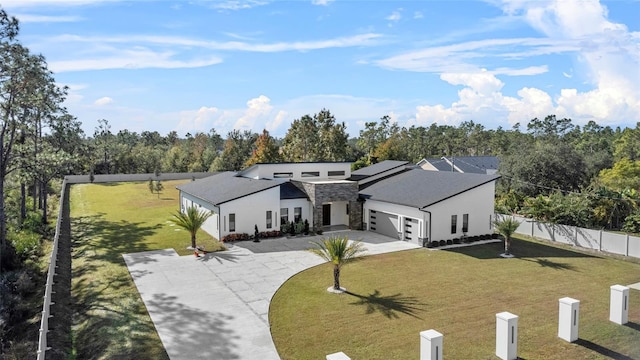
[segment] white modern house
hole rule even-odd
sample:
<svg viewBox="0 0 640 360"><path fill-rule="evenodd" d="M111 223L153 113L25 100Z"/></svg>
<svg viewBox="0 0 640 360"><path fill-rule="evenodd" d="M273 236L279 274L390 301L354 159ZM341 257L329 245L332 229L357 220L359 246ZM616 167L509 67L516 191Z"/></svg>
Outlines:
<svg viewBox="0 0 640 360"><path fill-rule="evenodd" d="M293 163L257 164L239 172L225 172L178 186L182 211L192 205L214 213L202 228L218 239L232 233L253 233L255 225L261 231L278 230L284 222L307 220L314 229L342 226L354 229L365 229L392 237L422 245L431 240L443 240L490 233L494 206L495 182L500 176L427 171L403 161L385 161L351 172L349 163Z"/></svg>

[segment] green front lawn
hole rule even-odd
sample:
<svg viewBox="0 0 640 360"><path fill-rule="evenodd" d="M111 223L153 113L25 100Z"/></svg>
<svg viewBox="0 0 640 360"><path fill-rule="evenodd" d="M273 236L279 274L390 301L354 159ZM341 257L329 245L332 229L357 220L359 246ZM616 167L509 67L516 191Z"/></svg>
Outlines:
<svg viewBox="0 0 640 360"><path fill-rule="evenodd" d="M331 353L342 351L353 359L410 359L419 357L420 331L435 329L444 335L443 356L450 359L495 359L495 313L506 311L519 315L519 338L518 355L524 359L640 359L640 291L631 289L630 300L629 326L620 326L608 321L610 286L616 284L628 285L640 281L640 263L599 256L543 243L515 238L511 250L519 258L505 259L496 257L504 250L501 243L446 250L432 251L421 249L368 257L343 268L341 283L349 292L339 295L328 293L325 289L332 284L332 272L329 264L317 266L294 276L279 289L272 300L269 316L273 338L282 359L320 359ZM571 344L558 338L558 298L570 297L580 300L579 342Z"/></svg>
<svg viewBox="0 0 640 360"><path fill-rule="evenodd" d="M179 206L179 195L174 186L185 181L168 181L163 183L165 190L158 196L149 192L147 183L95 184L82 184L71 186L72 246L72 294L74 305L73 320L74 357L80 359L166 359L167 355L123 260L122 254L160 249L173 248L181 255L193 255L186 247L190 245L190 234L184 230L179 230L168 221ZM212 251L222 248L221 244L201 230L198 234L198 245L205 245L207 250Z"/></svg>

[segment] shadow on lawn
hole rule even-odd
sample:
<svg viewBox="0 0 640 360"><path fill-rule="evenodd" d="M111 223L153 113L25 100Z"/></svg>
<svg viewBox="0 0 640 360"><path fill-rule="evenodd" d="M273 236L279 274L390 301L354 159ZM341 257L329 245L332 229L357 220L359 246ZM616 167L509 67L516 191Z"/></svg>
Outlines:
<svg viewBox="0 0 640 360"><path fill-rule="evenodd" d="M106 261L119 264L124 264L122 254L140 252L149 250L148 245L144 242L144 238L152 235L163 225L146 226L141 223L134 223L122 220L118 222L106 221L103 213L95 215L80 217L72 219L72 236L73 258L76 259L86 257L93 259Z"/></svg>
<svg viewBox="0 0 640 360"><path fill-rule="evenodd" d="M576 344L598 353L612 359L621 360L633 360L633 358L627 356L619 353L610 349L604 347L587 340L580 338L574 342Z"/></svg>
<svg viewBox="0 0 640 360"><path fill-rule="evenodd" d="M576 251L569 250L553 246L538 242L522 240L523 239L513 238L511 244L511 251L518 259L533 258L573 258L580 257L597 259L599 257ZM504 242L492 243L463 247L444 249L443 251L457 253L481 259L495 259L499 257L499 254L504 253ZM538 262L543 266L561 269L564 264L552 262L546 259L547 263Z"/></svg>
<svg viewBox="0 0 640 360"><path fill-rule="evenodd" d="M576 271L575 266L574 266L570 264L552 261L548 259L543 258L539 258L531 259L523 258L520 260L532 262L536 263L542 267L558 270L569 270Z"/></svg>
<svg viewBox="0 0 640 360"><path fill-rule="evenodd" d="M640 331L640 324L633 322L627 322L624 326L628 327L637 331Z"/></svg>
<svg viewBox="0 0 640 360"><path fill-rule="evenodd" d="M374 290L373 294L365 295L356 294L348 291L344 293L355 297L359 299L350 305L366 306L366 314L371 314L378 311L386 317L395 319L399 318L398 312L421 320L416 314L426 306L414 297L408 297L398 294L387 296L381 296L379 290Z"/></svg>

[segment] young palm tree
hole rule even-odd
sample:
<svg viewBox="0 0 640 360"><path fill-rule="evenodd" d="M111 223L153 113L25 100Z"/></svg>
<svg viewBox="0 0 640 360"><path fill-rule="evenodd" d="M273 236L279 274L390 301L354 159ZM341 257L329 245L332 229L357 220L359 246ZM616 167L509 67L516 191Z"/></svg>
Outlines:
<svg viewBox="0 0 640 360"><path fill-rule="evenodd" d="M512 234L516 231L520 224L515 218L511 217L506 217L501 220L497 220L494 222L495 228L497 232L504 236L505 240L505 254L510 256L511 238Z"/></svg>
<svg viewBox="0 0 640 360"><path fill-rule="evenodd" d="M201 227L204 223L212 214L210 211L200 211L196 206L190 206L184 213L180 211L173 215L174 217L171 221L178 226L186 230L190 233L191 237L191 249L197 249L196 240L196 233Z"/></svg>
<svg viewBox="0 0 640 360"><path fill-rule="evenodd" d="M333 270L334 280L334 284L333 288L336 290L341 290L340 285L340 271L342 266L350 262L357 260L360 255L366 250L360 241L355 241L349 244L349 239L346 237L331 237L320 242L311 242L316 247L308 250L321 257L334 265Z"/></svg>

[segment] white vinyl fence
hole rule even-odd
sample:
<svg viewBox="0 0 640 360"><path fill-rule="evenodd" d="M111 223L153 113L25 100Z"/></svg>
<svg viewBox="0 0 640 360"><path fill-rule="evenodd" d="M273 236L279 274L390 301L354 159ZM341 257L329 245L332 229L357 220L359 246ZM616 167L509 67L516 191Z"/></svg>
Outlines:
<svg viewBox="0 0 640 360"><path fill-rule="evenodd" d="M41 315L41 323L39 331L39 340L37 354L37 360L45 360L45 352L49 349L47 346L48 320L51 315L50 311L52 291L54 280L56 266L61 223L63 216L63 204L65 200L65 195L67 184L66 179L63 180L59 203L59 210L56 224L53 247L50 257L48 270L47 274L43 304L43 309Z"/></svg>
<svg viewBox="0 0 640 360"><path fill-rule="evenodd" d="M52 251L50 257L45 288L42 314L41 315L41 325L39 331L39 340L37 354L37 360L44 360L46 351L50 349L47 345L47 334L49 330L48 321L51 316L51 296L52 296L55 272L57 261L58 248L61 224L63 217L63 206L67 189L67 185L92 182L97 183L118 182L146 181L150 179L162 181L188 179L194 180L213 175L215 173L167 173L165 174L123 174L101 175L94 175L93 182L89 175L70 175L65 177L62 183L62 188L60 196L59 211L56 225Z"/></svg>
<svg viewBox="0 0 640 360"><path fill-rule="evenodd" d="M531 219L519 216L512 216L521 223L516 232L516 233L580 247L622 255L640 258L640 237L630 235L583 228L572 226L541 222ZM496 214L500 218L512 215Z"/></svg>

